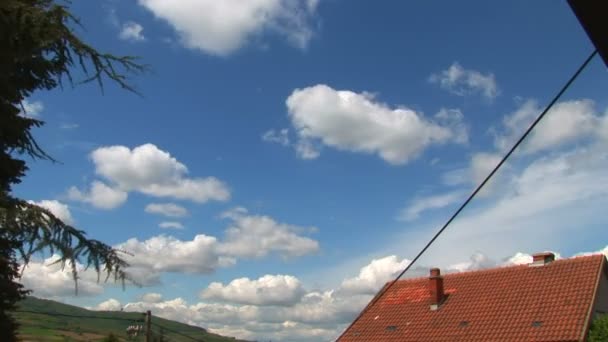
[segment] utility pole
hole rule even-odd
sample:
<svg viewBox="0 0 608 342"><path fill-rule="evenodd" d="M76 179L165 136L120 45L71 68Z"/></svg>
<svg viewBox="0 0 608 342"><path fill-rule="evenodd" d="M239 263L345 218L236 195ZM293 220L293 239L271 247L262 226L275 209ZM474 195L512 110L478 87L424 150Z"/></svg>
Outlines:
<svg viewBox="0 0 608 342"><path fill-rule="evenodd" d="M151 311L149 310L147 310L145 316L146 314L145 321L146 329L145 342L151 342Z"/></svg>

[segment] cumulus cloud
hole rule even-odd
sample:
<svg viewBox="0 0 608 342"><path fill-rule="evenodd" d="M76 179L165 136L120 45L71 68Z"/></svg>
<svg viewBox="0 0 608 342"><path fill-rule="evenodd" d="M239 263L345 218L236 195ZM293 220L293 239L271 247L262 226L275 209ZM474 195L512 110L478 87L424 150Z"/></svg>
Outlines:
<svg viewBox="0 0 608 342"><path fill-rule="evenodd" d="M162 301L162 295L158 293L145 293L141 298L143 302L150 303L158 303Z"/></svg>
<svg viewBox="0 0 608 342"><path fill-rule="evenodd" d="M76 284L73 279L71 263L67 263L63 270L61 264L55 262L60 258L56 254L50 257L40 261L33 260L24 269L23 274L19 281L28 289L34 290L32 295L43 298L55 298L65 296L75 296ZM86 271L84 265L77 263L76 267L79 276L78 281L78 296L94 296L103 293L103 285L97 282L97 274L90 269Z"/></svg>
<svg viewBox="0 0 608 342"><path fill-rule="evenodd" d="M173 203L151 203L146 206L144 210L148 213L157 214L162 215L168 217L183 217L188 215L187 209L183 207Z"/></svg>
<svg viewBox="0 0 608 342"><path fill-rule="evenodd" d="M88 203L96 208L108 210L113 209L121 205L126 201L128 196L127 192L121 190L116 188L113 188L100 181L93 181L89 190L87 191L82 191L75 187L69 187L67 195L70 200Z"/></svg>
<svg viewBox="0 0 608 342"><path fill-rule="evenodd" d="M92 309L98 311L118 311L122 309L121 303L117 300L112 298L107 300L100 303Z"/></svg>
<svg viewBox="0 0 608 342"><path fill-rule="evenodd" d="M593 101L586 99L581 100L563 101L558 103L549 111L545 117L535 128L523 146L523 152L531 153L565 145L584 138L603 137L603 125L608 122L607 115L598 113ZM542 109L536 100L527 100L515 111L505 116L503 120L503 127L495 136L495 145L498 150L506 150L515 142L532 123L540 113Z"/></svg>
<svg viewBox="0 0 608 342"><path fill-rule="evenodd" d="M306 47L313 34L311 23L318 1L305 0L259 0L253 1L225 0L221 1L209 0L185 1L157 0L138 0L139 4L150 11L157 17L165 21L173 27L179 36L183 45L189 48L196 49L215 55L227 55L239 49L258 36L266 32L272 32L285 38L294 45L302 48Z"/></svg>
<svg viewBox="0 0 608 342"><path fill-rule="evenodd" d="M340 289L348 293L373 295L388 281L393 279L408 265L410 261L406 259L399 260L394 254L383 258L373 260L367 265L360 269L359 273L356 277L345 279L342 283Z"/></svg>
<svg viewBox="0 0 608 342"><path fill-rule="evenodd" d="M223 182L214 177L200 178L187 178L188 170L186 166L175 159L167 152L161 150L153 144L145 144L131 149L124 146L111 146L98 148L91 153L91 158L95 166L95 173L105 179L112 184L109 186L99 181L94 181L88 194L73 187L67 193L70 199L77 200L90 203L96 207L104 209L114 208L125 202L129 191L135 191L155 197L166 197L203 203L210 201L227 201L230 197L230 192Z"/></svg>
<svg viewBox="0 0 608 342"><path fill-rule="evenodd" d="M319 245L317 241L297 234L298 231L307 230L313 230L317 229L313 227L307 229L302 227L281 223L268 216L258 215L250 215L245 211L241 210L226 212L223 216L232 220L232 224L225 230L225 238L219 248L224 254L237 257L262 257L274 252L284 257L295 257L315 253L319 250Z"/></svg>
<svg viewBox="0 0 608 342"><path fill-rule="evenodd" d="M358 93L346 90L336 90L326 85L320 85L294 90L286 102L290 118L298 139L296 150L299 156L305 159L315 159L321 151L314 144L320 144L341 150L377 154L383 159L392 164L404 164L416 157L425 149L431 146L450 142L463 143L467 140L466 128L462 123L462 113L454 110L443 110L430 120L421 114L404 107L392 108L375 100L371 93Z"/></svg>
<svg viewBox="0 0 608 342"><path fill-rule="evenodd" d="M262 136L262 140L266 142L276 143L285 146L289 146L290 142L288 134L288 129L283 129L276 131L273 129L266 131Z"/></svg>
<svg viewBox="0 0 608 342"><path fill-rule="evenodd" d="M158 316L194 325L202 326L210 331L228 336L252 340L324 341L335 340L339 334L356 316L382 287L386 282L391 280L408 264L408 260L393 255L373 260L360 268L358 275L345 279L336 289L320 290L306 290L297 277L288 275L265 275L257 279L241 278L234 279L227 284L213 283L202 291L200 302L190 303L182 298L163 300L160 295L154 294L137 302L126 303L123 310L138 312L151 310ZM481 253L474 253L466 261L449 263L441 269L443 274L526 263L532 260L528 253L519 252L514 255L493 259ZM430 266L415 267L414 273L427 277ZM599 251L608 254L608 247Z"/></svg>
<svg viewBox="0 0 608 342"><path fill-rule="evenodd" d="M201 234L196 235L192 240L181 240L172 236L163 235L155 236L142 241L134 237L114 247L128 251L134 255L125 258L130 265L128 272L135 281L148 285L159 282L161 272L171 272L201 274L213 273L217 268L233 266L239 259L259 258L273 254L277 254L283 257L297 257L309 254L315 253L320 249L317 241L299 234L301 232L314 230L314 227L303 227L281 223L268 216L249 214L246 209L238 207L225 213L221 216L230 220L230 224L225 230L225 235L222 240L212 236ZM173 222L165 222L164 228L180 229L181 224Z"/></svg>
<svg viewBox="0 0 608 342"><path fill-rule="evenodd" d="M119 34L119 38L123 40L132 41L144 41L145 39L143 32L143 26L135 22L130 21L123 24L121 30Z"/></svg>
<svg viewBox="0 0 608 342"><path fill-rule="evenodd" d="M200 234L194 237L192 241L182 241L174 237L162 235L153 237L143 241L133 238L117 246L119 249L129 251L134 256L126 259L133 268L141 268L149 270L152 272L173 272L196 273L204 274L213 272L218 267L230 264L230 261L220 256L217 250L218 245L217 238Z"/></svg>
<svg viewBox="0 0 608 342"><path fill-rule="evenodd" d="M206 289L201 292L201 298L224 301L241 304L262 305L274 305L285 306L292 305L300 301L305 292L300 281L295 277L287 275L266 275L258 279L252 280L248 278L238 278L225 285L218 282L211 283Z"/></svg>
<svg viewBox="0 0 608 342"><path fill-rule="evenodd" d="M452 192L424 197L420 197L416 198L409 203L408 206L401 211L398 218L405 221L411 221L418 218L422 212L429 210L443 208L456 202L463 198L463 192L459 191L454 191Z"/></svg>
<svg viewBox="0 0 608 342"><path fill-rule="evenodd" d="M42 200L38 202L32 201L27 201L30 203L39 206L48 210L55 216L63 222L69 225L74 225L74 220L69 209L69 206L56 200Z"/></svg>
<svg viewBox="0 0 608 342"><path fill-rule="evenodd" d="M456 95L463 96L478 93L489 99L495 98L498 94L498 88L493 73L484 74L476 70L464 69L459 63L454 62L449 68L438 73L430 76L429 82L439 84L440 87Z"/></svg>
<svg viewBox="0 0 608 342"><path fill-rule="evenodd" d="M165 229L174 229L179 230L184 229L184 225L179 222L171 221L164 221L160 223L159 222L159 227Z"/></svg>
<svg viewBox="0 0 608 342"><path fill-rule="evenodd" d="M44 104L40 101L34 101L30 102L30 101L26 99L21 102L22 109L20 115L27 117L34 118L39 118L40 114L44 109Z"/></svg>

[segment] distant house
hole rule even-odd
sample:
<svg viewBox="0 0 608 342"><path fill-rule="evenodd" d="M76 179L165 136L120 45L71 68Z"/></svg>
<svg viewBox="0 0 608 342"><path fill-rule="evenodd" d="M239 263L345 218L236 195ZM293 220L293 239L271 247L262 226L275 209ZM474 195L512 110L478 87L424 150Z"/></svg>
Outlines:
<svg viewBox="0 0 608 342"><path fill-rule="evenodd" d="M563 342L585 341L591 320L598 314L608 313L608 271L606 258L602 255L585 256L556 260L553 253L542 253L533 256L533 262L529 264L442 275L439 269L431 269L430 277L402 280L396 283L352 325L344 333L338 341L342 342L353 341L379 342L396 341L414 341L445 342L449 341L486 342L520 342L524 341Z"/></svg>

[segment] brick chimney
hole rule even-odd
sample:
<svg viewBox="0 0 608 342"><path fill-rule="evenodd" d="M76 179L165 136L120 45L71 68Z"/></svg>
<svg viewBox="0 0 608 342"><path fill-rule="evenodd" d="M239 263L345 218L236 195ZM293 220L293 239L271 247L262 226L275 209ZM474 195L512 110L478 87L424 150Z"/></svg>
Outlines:
<svg viewBox="0 0 608 342"><path fill-rule="evenodd" d="M555 254L551 252L545 252L541 253L538 253L533 255L533 262L529 265L532 266L541 266L546 265L554 261L555 259Z"/></svg>
<svg viewBox="0 0 608 342"><path fill-rule="evenodd" d="M431 310L437 310L445 298L444 287L443 282L443 278L440 273L440 268L433 268L430 270L429 285L429 289L431 296Z"/></svg>

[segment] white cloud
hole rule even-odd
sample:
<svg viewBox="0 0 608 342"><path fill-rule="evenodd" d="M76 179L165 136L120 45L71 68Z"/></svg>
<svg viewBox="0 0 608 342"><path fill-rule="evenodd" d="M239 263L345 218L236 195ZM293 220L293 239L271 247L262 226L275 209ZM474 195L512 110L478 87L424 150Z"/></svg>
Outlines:
<svg viewBox="0 0 608 342"><path fill-rule="evenodd" d="M107 300L98 304L97 306L93 308L93 310L100 311L118 311L122 308L121 304L118 300L111 298Z"/></svg>
<svg viewBox="0 0 608 342"><path fill-rule="evenodd" d="M119 34L119 38L123 40L134 41L144 41L145 39L143 32L143 26L135 22L130 21L123 24L121 30Z"/></svg>
<svg viewBox="0 0 608 342"><path fill-rule="evenodd" d="M184 227L180 222L170 221L164 221L160 223L159 222L159 227L165 229L174 229L179 230L184 229Z"/></svg>
<svg viewBox="0 0 608 342"><path fill-rule="evenodd" d="M310 23L316 9L318 1L288 0L254 0L250 1L230 0L217 1L213 0L186 0L182 1L160 0L139 0L139 4L151 11L154 15L170 24L178 34L183 45L189 48L196 49L215 55L227 55L241 48L256 37L267 31L271 31L284 37L293 44L302 48L306 47L313 33Z"/></svg>
<svg viewBox="0 0 608 342"><path fill-rule="evenodd" d="M229 218L234 222L226 230L225 235L225 239L220 246L220 249L224 254L237 257L263 257L270 253L276 252L284 257L293 257L316 253L319 249L319 245L317 241L297 234L298 231L311 230L305 228L287 224L279 223L269 216L255 215L249 215L245 212L241 211L231 211L223 215Z"/></svg>
<svg viewBox="0 0 608 342"><path fill-rule="evenodd" d="M218 243L215 237L198 234L190 241L182 241L170 236L166 236L162 235L153 237L144 241L140 241L135 238L130 239L125 242L118 245L117 248L133 253L133 257L127 257L126 260L133 268L140 268L150 270L150 272L173 272L196 273L211 273L218 267L230 264L229 260L221 257L217 251Z"/></svg>
<svg viewBox="0 0 608 342"><path fill-rule="evenodd" d="M420 197L416 198L409 203L407 207L402 210L399 216L399 219L407 221L416 220L423 211L442 208L454 203L462 199L463 194L460 190L426 197Z"/></svg>
<svg viewBox="0 0 608 342"><path fill-rule="evenodd" d="M460 143L466 142L467 136L466 130L462 122L462 113L456 110L442 110L433 120L425 118L422 114L404 107L392 108L375 100L371 93L357 93L346 90L336 90L328 86L320 85L294 90L286 102L290 118L299 140L296 144L297 154L306 159L313 159L319 155L319 149L314 147L316 143L348 151L378 154L381 158L392 164L404 164L417 156L429 146L451 142Z"/></svg>
<svg viewBox="0 0 608 342"><path fill-rule="evenodd" d="M532 153L564 145L583 138L592 138L603 135L602 129L608 115L601 115L597 112L593 101L585 99L559 102L549 111L545 117L535 128L522 147L524 153ZM495 146L500 150L506 150L515 142L532 123L542 110L535 100L527 100L514 112L505 116L503 122L503 129L495 137Z"/></svg>
<svg viewBox="0 0 608 342"><path fill-rule="evenodd" d="M150 294L150 299L146 296L139 302L132 302L124 305L124 311L140 312L151 309L158 316L194 325L202 326L212 332L249 340L282 340L310 342L335 340L339 334L369 302L386 282L392 280L409 262L405 260L393 255L373 260L361 267L358 276L347 278L336 289L322 290L305 290L297 277L286 275L266 275L254 280L247 278L235 279L225 285L221 283L213 283L201 292L201 301L197 303L189 303L181 297L163 301L159 294ZM512 265L532 261L529 254L519 252L511 256L500 255L499 262L481 253L475 253L466 261L448 263L442 270L443 274L458 272L469 271L492 267ZM428 277L429 267L414 267L413 273ZM608 246L599 251L608 254ZM121 307L112 301L113 307Z"/></svg>
<svg viewBox="0 0 608 342"><path fill-rule="evenodd" d="M290 144L288 133L288 129L282 129L278 131L277 132L273 129L266 131L262 136L262 140L267 142L276 143L285 146L289 146Z"/></svg>
<svg viewBox="0 0 608 342"><path fill-rule="evenodd" d="M300 139L295 146L296 153L301 159L308 160L315 159L320 156L320 149L318 145L311 141L307 139Z"/></svg>
<svg viewBox="0 0 608 342"><path fill-rule="evenodd" d="M144 210L148 213L157 214L169 217L183 217L188 215L187 209L183 207L173 203L151 203L146 206Z"/></svg>
<svg viewBox="0 0 608 342"><path fill-rule="evenodd" d="M465 253L475 250L492 257L513 254L519 250L541 250L567 248L572 238L581 239L585 236L591 242L606 223L596 214L608 205L608 177L605 171L608 167L608 153L602 143L593 143L589 145L576 147L567 151L550 153L535 159L523 168L517 160L513 161L509 172L500 180L500 191L493 191L490 196L476 200L466 213L457 219L429 251L429 258L442 261L458 259ZM410 230L402 239L391 238L402 242L394 247L403 250L403 246L415 246L425 242L431 232L423 228Z"/></svg>
<svg viewBox="0 0 608 342"><path fill-rule="evenodd" d="M364 294L373 295L388 281L392 280L406 267L407 267L410 261L406 259L399 260L394 254L383 258L373 260L367 265L360 269L359 275L355 277L346 279L341 284L340 289L348 293L357 294Z"/></svg>
<svg viewBox="0 0 608 342"><path fill-rule="evenodd" d="M28 289L34 290L32 295L43 298L54 298L75 295L76 285L73 278L71 264L68 262L63 270L60 263L55 263L59 257L54 255L41 261L34 260L29 263L24 270L20 282ZM94 296L103 293L103 285L97 282L97 274L91 269L85 271L85 266L77 262L76 267L78 274L78 296Z"/></svg>
<svg viewBox="0 0 608 342"><path fill-rule="evenodd" d="M142 296L142 301L146 302L147 303L158 303L162 301L162 295L158 293L147 293Z"/></svg>
<svg viewBox="0 0 608 342"><path fill-rule="evenodd" d="M130 265L128 272L134 280L145 285L154 284L159 281L161 272L173 272L199 274L213 273L217 268L233 266L239 258L259 258L275 253L283 257L296 257L314 253L320 249L317 241L298 234L298 232L315 230L315 228L297 226L279 223L269 216L253 215L248 214L246 208L236 208L223 214L223 218L229 218L232 222L225 230L225 237L221 240L215 237L202 234L198 234L191 240L181 240L171 236L161 235L152 237L143 241L133 238L114 247L120 250L124 250L133 255L124 257ZM177 228L173 222L168 222L165 228Z"/></svg>
<svg viewBox="0 0 608 342"><path fill-rule="evenodd" d="M99 181L93 181L88 192L79 190L79 189L73 186L68 189L67 195L70 200L88 203L96 208L108 210L113 209L121 205L126 201L128 196L127 192L109 186Z"/></svg>
<svg viewBox="0 0 608 342"><path fill-rule="evenodd" d="M502 158L500 155L492 153L487 153L479 152L481 153L476 153L471 157L470 174L470 178L475 185L480 184L498 164Z"/></svg>
<svg viewBox="0 0 608 342"><path fill-rule="evenodd" d="M44 104L40 101L35 101L31 102L26 99L25 99L21 102L22 110L19 114L26 117L35 118L39 118L40 114L44 109Z"/></svg>
<svg viewBox="0 0 608 342"><path fill-rule="evenodd" d="M498 94L498 88L493 73L483 74L479 71L464 69L459 63L455 62L447 69L439 73L431 75L429 79L431 83L436 83L440 85L440 87L456 95L463 96L478 93L489 99L495 98Z"/></svg>
<svg viewBox="0 0 608 342"><path fill-rule="evenodd" d="M39 206L48 210L59 219L65 223L69 225L73 225L74 221L70 211L69 206L56 200L42 200L38 202L32 201L27 201L30 203Z"/></svg>
<svg viewBox="0 0 608 342"><path fill-rule="evenodd" d="M262 305L274 305L285 306L292 305L300 301L305 292L300 281L295 277L287 275L266 275L258 279L254 280L247 278L240 278L232 280L229 284L225 285L218 282L211 283L206 289L201 292L201 298L224 301L241 304Z"/></svg>
<svg viewBox="0 0 608 342"><path fill-rule="evenodd" d="M145 144L131 149L124 146L112 146L99 148L92 152L91 157L95 165L96 173L110 181L123 191L137 191L154 197L166 197L203 203L213 200L218 201L227 201L230 197L230 193L226 185L221 181L213 177L201 178L187 178L188 169L168 153L159 149L154 144Z"/></svg>

